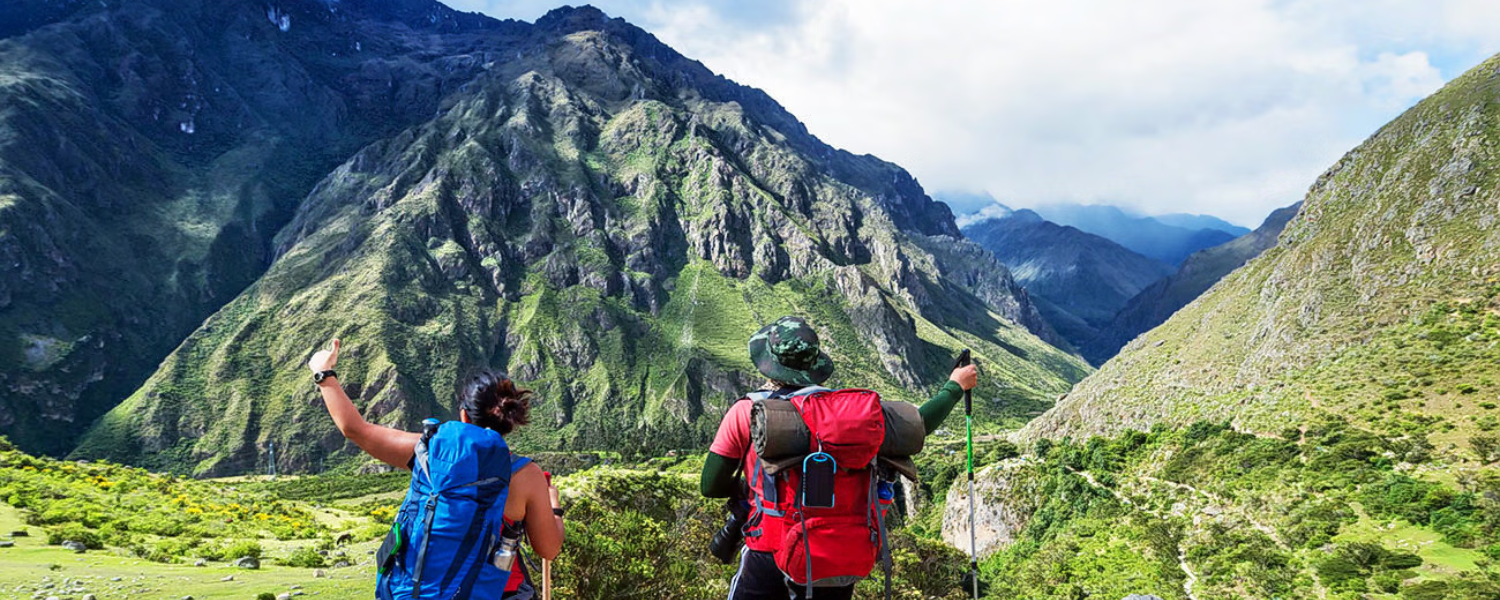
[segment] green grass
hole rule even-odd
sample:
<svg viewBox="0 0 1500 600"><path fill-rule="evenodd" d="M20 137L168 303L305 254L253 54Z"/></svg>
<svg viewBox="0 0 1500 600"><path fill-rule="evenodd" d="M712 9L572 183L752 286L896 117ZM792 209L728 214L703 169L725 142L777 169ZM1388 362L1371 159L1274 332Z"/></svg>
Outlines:
<svg viewBox="0 0 1500 600"><path fill-rule="evenodd" d="M1443 536L1427 528L1414 525L1399 519L1388 522L1375 521L1362 514L1360 520L1343 528L1338 535L1333 538L1335 542L1374 542L1395 549L1416 553L1425 561L1421 571L1425 577L1454 574L1464 571L1477 571L1481 561L1487 561L1483 554L1475 550L1455 547L1443 541Z"/></svg>
<svg viewBox="0 0 1500 600"><path fill-rule="evenodd" d="M297 585L306 594L320 594L332 597L351 597L368 594L373 588L374 570L365 553L379 544L373 542L353 545L344 550L362 564L341 569L324 569L330 576L326 578L313 578L313 570L280 566L264 559L259 570L240 569L221 562L213 562L202 568L186 564L162 564L135 557L120 556L110 551L91 550L81 555L54 545L49 547L33 526L30 537L15 538L15 548L0 548L0 588L28 595L47 581L60 585L64 579L78 580L101 600L144 597L251 598L262 592L277 594L291 591ZM23 526L15 509L0 502L0 531L9 532ZM233 576L233 581L221 581L225 576Z"/></svg>

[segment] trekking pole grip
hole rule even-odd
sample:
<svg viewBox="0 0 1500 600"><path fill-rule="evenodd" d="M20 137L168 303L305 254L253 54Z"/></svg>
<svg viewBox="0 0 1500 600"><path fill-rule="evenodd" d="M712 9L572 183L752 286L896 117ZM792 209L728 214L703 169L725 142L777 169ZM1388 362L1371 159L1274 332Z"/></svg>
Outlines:
<svg viewBox="0 0 1500 600"><path fill-rule="evenodd" d="M966 348L960 354L957 360L954 368L956 369L968 366L973 363L971 350ZM965 415L972 415L972 390L964 390L964 397Z"/></svg>

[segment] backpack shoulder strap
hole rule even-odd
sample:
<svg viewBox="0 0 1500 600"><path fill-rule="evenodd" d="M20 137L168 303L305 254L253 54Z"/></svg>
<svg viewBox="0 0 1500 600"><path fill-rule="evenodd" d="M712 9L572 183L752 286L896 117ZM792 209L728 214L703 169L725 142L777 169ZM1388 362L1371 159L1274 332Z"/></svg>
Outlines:
<svg viewBox="0 0 1500 600"><path fill-rule="evenodd" d="M829 388L813 385L815 386L807 386L784 396L789 398L794 397L810 395L815 393L835 391Z"/></svg>
<svg viewBox="0 0 1500 600"><path fill-rule="evenodd" d="M512 453L511 458L511 471L512 475L517 473L528 464L534 462L529 457L519 456Z"/></svg>

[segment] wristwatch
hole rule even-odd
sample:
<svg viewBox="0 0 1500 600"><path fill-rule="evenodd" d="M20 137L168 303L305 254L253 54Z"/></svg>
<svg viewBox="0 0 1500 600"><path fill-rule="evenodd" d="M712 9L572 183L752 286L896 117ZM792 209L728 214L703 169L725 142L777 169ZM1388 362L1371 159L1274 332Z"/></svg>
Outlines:
<svg viewBox="0 0 1500 600"><path fill-rule="evenodd" d="M553 507L552 510L553 514L558 517L564 517L565 509L561 507Z"/></svg>
<svg viewBox="0 0 1500 600"><path fill-rule="evenodd" d="M336 378L337 376L336 372L332 370L326 370L318 372L314 372L313 377L314 384L321 384L326 379L332 377Z"/></svg>

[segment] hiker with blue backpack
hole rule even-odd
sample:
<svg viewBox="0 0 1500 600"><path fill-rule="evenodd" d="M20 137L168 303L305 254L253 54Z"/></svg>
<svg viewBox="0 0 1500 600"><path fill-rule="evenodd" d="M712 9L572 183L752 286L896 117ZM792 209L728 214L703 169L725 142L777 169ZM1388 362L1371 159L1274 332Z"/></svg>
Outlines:
<svg viewBox="0 0 1500 600"><path fill-rule="evenodd" d="M366 422L340 385L334 370L341 342L335 338L331 350L318 350L308 362L331 418L344 436L371 456L394 467L413 471L409 489L385 540L376 555L378 575L376 597L382 600L458 599L463 600L528 600L535 595L519 556L523 537L543 560L553 560L560 552L565 533L559 496L548 475L528 459L513 454L502 437L528 421L531 392L520 389L504 375L485 371L466 381L459 392L459 421L426 420L421 434Z"/></svg>
<svg viewBox="0 0 1500 600"><path fill-rule="evenodd" d="M731 521L714 537L710 552L726 562L732 560L742 535L744 545L729 593L730 600L800 599L845 600L852 598L855 584L870 574L878 560L885 566L887 598L890 594L890 555L884 517L894 498L893 484L899 474L915 481L916 469L911 457L921 450L925 437L939 427L964 395L977 384L977 370L972 364L954 369L941 389L921 407L905 402L883 402L875 391L856 389L834 390L819 386L833 374L834 364L819 346L818 334L800 317L783 317L751 336L748 350L758 370L769 379L763 387L732 405L723 418L704 465L699 488L705 497L730 499Z"/></svg>

